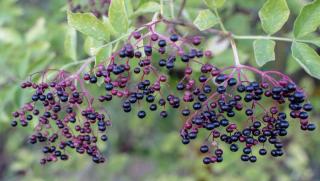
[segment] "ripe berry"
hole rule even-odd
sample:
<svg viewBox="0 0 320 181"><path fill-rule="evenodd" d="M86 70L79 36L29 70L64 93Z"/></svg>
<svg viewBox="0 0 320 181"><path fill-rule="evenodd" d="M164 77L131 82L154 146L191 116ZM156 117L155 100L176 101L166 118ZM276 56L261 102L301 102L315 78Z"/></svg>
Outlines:
<svg viewBox="0 0 320 181"><path fill-rule="evenodd" d="M228 85L231 86L233 86L237 84L237 80L234 78L230 78L228 81Z"/></svg>
<svg viewBox="0 0 320 181"><path fill-rule="evenodd" d="M164 40L159 40L158 45L160 47L165 47L166 45L166 41Z"/></svg>
<svg viewBox="0 0 320 181"><path fill-rule="evenodd" d="M186 109L182 110L182 115L184 116L188 116L190 114L190 110Z"/></svg>
<svg viewBox="0 0 320 181"><path fill-rule="evenodd" d="M234 152L238 151L238 146L236 144L232 144L230 145L230 149L233 153Z"/></svg>
<svg viewBox="0 0 320 181"><path fill-rule="evenodd" d="M223 82L227 79L227 76L222 74L220 75L218 75L215 80L215 82L219 84Z"/></svg>
<svg viewBox="0 0 320 181"><path fill-rule="evenodd" d="M210 164L211 163L211 159L209 157L205 157L204 159L203 157L203 163L206 164Z"/></svg>
<svg viewBox="0 0 320 181"><path fill-rule="evenodd" d="M152 47L148 45L144 46L144 51L147 56L151 56L152 54Z"/></svg>
<svg viewBox="0 0 320 181"><path fill-rule="evenodd" d="M220 120L220 122L221 126L225 126L224 127L228 125L229 123L230 122L226 119L224 119Z"/></svg>
<svg viewBox="0 0 320 181"><path fill-rule="evenodd" d="M303 109L306 111L311 111L313 108L311 104L309 103L303 105Z"/></svg>
<svg viewBox="0 0 320 181"><path fill-rule="evenodd" d="M107 141L108 139L107 135L102 135L101 138L102 141Z"/></svg>
<svg viewBox="0 0 320 181"><path fill-rule="evenodd" d="M16 127L18 123L16 122L18 121L13 120L12 122L11 120L11 125L12 127Z"/></svg>
<svg viewBox="0 0 320 181"><path fill-rule="evenodd" d="M160 117L165 118L168 116L167 112L165 111L161 111L160 113Z"/></svg>
<svg viewBox="0 0 320 181"><path fill-rule="evenodd" d="M217 157L216 158L217 163L218 162L222 162L223 161L223 157L219 156Z"/></svg>
<svg viewBox="0 0 320 181"><path fill-rule="evenodd" d="M200 148L200 152L203 153L204 153L208 152L209 148L207 145L202 145Z"/></svg>
<svg viewBox="0 0 320 181"><path fill-rule="evenodd" d="M153 111L157 110L157 105L155 104L151 104L149 108L152 112Z"/></svg>
<svg viewBox="0 0 320 181"><path fill-rule="evenodd" d="M248 154L252 153L251 152L251 148L247 147L246 146L243 150L243 153Z"/></svg>
<svg viewBox="0 0 320 181"><path fill-rule="evenodd" d="M170 36L170 40L174 42L178 41L179 38L178 35L174 34Z"/></svg>
<svg viewBox="0 0 320 181"><path fill-rule="evenodd" d="M241 84L237 86L237 91L240 92L244 92L246 89L246 87L242 84Z"/></svg>
<svg viewBox="0 0 320 181"><path fill-rule="evenodd" d="M253 124L254 129L255 128L259 128L261 126L261 122L257 121L256 120Z"/></svg>
<svg viewBox="0 0 320 181"><path fill-rule="evenodd" d="M217 89L217 92L220 94L224 94L226 90L227 89L223 86L219 86Z"/></svg>
<svg viewBox="0 0 320 181"><path fill-rule="evenodd" d="M251 161L252 163L257 161L257 160L256 156L252 156L248 159L250 159L250 163Z"/></svg>
<svg viewBox="0 0 320 181"><path fill-rule="evenodd" d="M113 88L113 84L111 83L107 83L105 84L105 88L107 91L111 91Z"/></svg>
<svg viewBox="0 0 320 181"><path fill-rule="evenodd" d="M188 139L182 139L182 143L185 144L187 144L191 141Z"/></svg>
<svg viewBox="0 0 320 181"><path fill-rule="evenodd" d="M201 109L202 105L201 107L201 103L197 102L193 104L193 108L194 110L198 110Z"/></svg>
<svg viewBox="0 0 320 181"><path fill-rule="evenodd" d="M68 155L63 154L60 156L61 160L68 160Z"/></svg>
<svg viewBox="0 0 320 181"><path fill-rule="evenodd" d="M247 155L241 155L241 160L244 161L248 161L249 160L249 156Z"/></svg>
<svg viewBox="0 0 320 181"><path fill-rule="evenodd" d="M138 117L142 119L146 116L146 112L142 110L138 112Z"/></svg>
<svg viewBox="0 0 320 181"><path fill-rule="evenodd" d="M307 129L310 131L312 131L316 129L316 128L315 124L311 123L307 125Z"/></svg>
<svg viewBox="0 0 320 181"><path fill-rule="evenodd" d="M185 62L189 62L189 56L187 55L182 55L181 58L182 61Z"/></svg>
<svg viewBox="0 0 320 181"><path fill-rule="evenodd" d="M266 155L267 154L267 150L263 148L262 147L259 151L259 154L262 155Z"/></svg>
<svg viewBox="0 0 320 181"><path fill-rule="evenodd" d="M93 75L91 76L90 77L90 83L94 84L97 83L97 77Z"/></svg>

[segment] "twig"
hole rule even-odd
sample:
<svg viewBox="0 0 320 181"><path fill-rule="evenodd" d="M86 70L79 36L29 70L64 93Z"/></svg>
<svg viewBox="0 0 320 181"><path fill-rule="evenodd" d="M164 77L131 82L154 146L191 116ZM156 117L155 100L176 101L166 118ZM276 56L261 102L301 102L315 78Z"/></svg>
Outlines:
<svg viewBox="0 0 320 181"><path fill-rule="evenodd" d="M237 49L234 39L230 38L229 38L233 53L234 57L235 66L238 67L242 66L241 65L239 58Z"/></svg>
<svg viewBox="0 0 320 181"><path fill-rule="evenodd" d="M181 16L186 3L186 0L182 0L179 11L178 12L177 18L178 20Z"/></svg>

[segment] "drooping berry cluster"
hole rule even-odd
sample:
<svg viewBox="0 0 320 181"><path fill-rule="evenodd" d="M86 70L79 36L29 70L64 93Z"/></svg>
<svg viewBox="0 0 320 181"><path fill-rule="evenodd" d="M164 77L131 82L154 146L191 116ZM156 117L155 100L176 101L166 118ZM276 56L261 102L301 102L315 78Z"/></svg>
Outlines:
<svg viewBox="0 0 320 181"><path fill-rule="evenodd" d="M200 49L201 40L199 36L182 37L174 33L170 35L164 35L155 31L155 27L162 20L156 20L143 27L148 30L145 34L138 31L132 33L122 47L101 63L97 65L88 73L81 74L83 69L74 74L68 74L61 70L57 77L48 83L42 82L38 84L28 81L22 84L22 88L33 88L35 92L30 103L25 104L22 109L12 114L16 119L12 122L12 126L16 126L19 120L22 126L26 126L35 115L37 120L35 134L30 137L30 143L43 142L47 143L43 150L45 157L41 163L59 159L64 160L68 158L67 151L74 148L79 154L86 153L92 156L93 162L100 163L105 161L96 145L99 138L103 141L107 140L105 133L106 127L112 125L106 114L93 107L94 100L98 100L104 107L117 98L122 100L121 108L125 112L132 112L133 109L138 109L136 115L142 119L147 117L148 112L145 107L151 111L158 111L161 118L166 118L172 109L181 113L182 118L185 122L180 132L183 145L198 137L201 130L205 130L209 133L199 151L208 155L202 161L207 164L223 161L223 150L220 144L226 143L234 153L242 148L241 160L255 162L258 158L251 153L255 149L259 149L259 155L265 155L269 152L273 156L283 156L281 137L287 136L287 130L291 121L282 108L287 107L291 110L290 117L300 121L301 129L311 131L315 129L315 125L308 120L308 112L312 110L312 105L308 102L304 91L296 86L290 78L277 71L267 71L263 72L250 66L240 65L223 68L219 68L209 62L213 55L210 51L204 51ZM92 97L86 89L86 85L98 85L102 83L103 94ZM256 75L255 80L250 80L245 76L248 70ZM171 88L170 84L178 79L182 79L175 84L175 88ZM274 145L271 151L267 151L267 143Z"/></svg>
<svg viewBox="0 0 320 181"><path fill-rule="evenodd" d="M183 62L187 66L189 71L192 71L189 66L189 61L203 58L203 52L195 48L201 43L201 38L198 36L183 38L173 34L167 37L156 32L153 29L154 24L148 25L149 32L143 35L139 32L133 32L124 46L118 51L112 54L109 65L99 64L94 74L85 74L84 79L93 84L97 83L101 78L104 83L106 94L99 97L99 101L104 102L112 101L115 96L124 100L122 106L123 112L131 112L132 107L139 107L140 109L137 114L139 118L145 118L147 113L142 107L141 102L145 101L150 111L156 111L160 109L160 116L163 118L167 117L166 104L175 109L180 108L180 98L171 91L168 81L167 73L174 70L175 64ZM147 45L140 47L139 44L144 41L148 41ZM159 59L154 59L153 56L159 56Z"/></svg>
<svg viewBox="0 0 320 181"><path fill-rule="evenodd" d="M91 156L93 161L97 163L104 162L104 157L100 152L96 144L98 140L107 141L106 130L111 123L103 112L99 111L92 106L92 98L85 89L83 82L77 76L72 80L66 72L62 71L58 73L57 77L48 83L42 81L39 83L33 83L30 81L23 82L20 86L24 89L33 89L33 94L30 98L30 102L26 104L19 110L13 113L14 120L10 124L15 127L19 124L23 127L29 126L34 127L34 133L29 138L29 143L33 144L38 143L42 143L44 156L41 160L41 164L58 160L67 160L69 157L68 153L74 150L81 154L86 153ZM43 78L46 76L43 73Z"/></svg>
<svg viewBox="0 0 320 181"><path fill-rule="evenodd" d="M212 65L205 64L201 69L202 75L200 75L198 81L201 85L195 86L196 80L190 79L190 75L186 75L185 83L179 83L178 89L184 91L184 95L183 100L192 104L192 107L182 110L181 115L187 117L184 127L181 131L182 143L187 144L196 137L201 130L207 130L209 134L204 143L200 148L200 152L209 154L202 160L206 164L221 162L223 159L223 152L219 142L223 142L229 145L230 151L235 152L242 149L241 161L245 161L256 162L257 157L252 153L253 149L259 149L259 155L267 155L267 143L274 145L269 154L275 157L283 155L281 137L287 136L287 129L290 124L286 113L281 111L283 105L287 105L291 110L290 114L291 118L300 120L301 130L306 130L313 131L316 126L308 121L308 112L312 110L312 105L306 101L306 96L303 90L298 88L288 77L278 72L270 71L262 72L252 67L244 66L230 67L220 70ZM260 82L256 81L249 81L243 72L246 71L251 71L261 76ZM272 75L280 76L280 80L276 80ZM232 70L230 74L224 74L228 70ZM235 72L239 76L233 76ZM211 90L215 92L210 94Z"/></svg>

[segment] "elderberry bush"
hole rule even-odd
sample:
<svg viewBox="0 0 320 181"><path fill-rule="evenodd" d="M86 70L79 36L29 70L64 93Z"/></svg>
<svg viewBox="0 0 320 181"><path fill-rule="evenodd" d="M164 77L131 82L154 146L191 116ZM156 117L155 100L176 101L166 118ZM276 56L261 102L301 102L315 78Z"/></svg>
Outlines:
<svg viewBox="0 0 320 181"><path fill-rule="evenodd" d="M89 60L84 63L79 70L74 73L61 70L57 71L54 78L50 78L48 74L57 70L48 69L33 75L26 81L21 84L21 89L31 89L34 93L29 97L29 101L13 114L12 126L34 126L34 132L28 139L30 144L41 143L44 156L39 163L43 164L59 160L68 160L72 152L89 155L95 163L104 163L105 159L96 143L108 141L107 133L113 117L118 113L107 112L107 107L117 99L122 103L115 106L124 112L135 115L143 121L149 118L150 112L157 112L160 118L166 119L170 112L179 112L179 119L183 121L182 129L176 133L181 135L181 142L186 145L198 138L203 140L203 144L199 147L199 152L204 154L203 163L207 164L223 162L223 153L227 151L234 152L243 152L239 158L243 161L256 162L258 158L253 152L258 152L260 156L269 155L279 157L285 154L283 141L288 134L288 128L293 124L300 124L301 130L306 131L312 131L316 129L315 124L309 120L309 115L313 108L304 90L296 85L287 75L277 71L262 71L248 65L241 65L235 54L235 66L219 67L215 65L214 54L201 46L203 39L200 35L188 35L184 36L174 31L167 33L159 33L156 28L160 23L171 27L174 23L156 15L153 20L132 32L127 37L123 44L102 61L96 64ZM94 94L89 91L93 87L100 92ZM94 14L99 18L102 13L94 10ZM226 145L230 150L223 150L222 144ZM31 77L36 75L40 77L37 81ZM234 51L234 43L232 39L231 44ZM201 134L206 134L205 138L201 138ZM249 78L248 73L255 74ZM95 1L90 1L92 7ZM224 34L228 39L230 34ZM109 4L108 0L102 3ZM75 12L80 10L72 8Z"/></svg>

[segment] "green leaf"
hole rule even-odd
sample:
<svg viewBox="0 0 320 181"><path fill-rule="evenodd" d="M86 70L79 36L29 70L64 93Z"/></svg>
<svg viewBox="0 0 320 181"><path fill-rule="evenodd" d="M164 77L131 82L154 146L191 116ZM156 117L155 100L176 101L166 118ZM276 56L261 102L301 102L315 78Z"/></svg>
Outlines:
<svg viewBox="0 0 320 181"><path fill-rule="evenodd" d="M174 0L160 0L160 8L162 12L162 16L167 19L174 19L175 13L174 4Z"/></svg>
<svg viewBox="0 0 320 181"><path fill-rule="evenodd" d="M292 48L292 54L294 58L307 73L314 77L318 79L320 79L320 68L319 70L320 64L320 57L316 52L316 51L306 44L304 43L294 42L292 45L291 50Z"/></svg>
<svg viewBox="0 0 320 181"><path fill-rule="evenodd" d="M112 26L108 17L107 16L103 16L102 19L103 23L107 26L110 33L110 35L112 35L116 36L118 33Z"/></svg>
<svg viewBox="0 0 320 181"><path fill-rule="evenodd" d="M127 32L127 31L129 27L128 13L127 12L124 0L112 0L111 4L109 8L109 18L110 22L115 30L118 32L123 33Z"/></svg>
<svg viewBox="0 0 320 181"><path fill-rule="evenodd" d="M31 43L37 40L42 36L44 35L46 31L45 26L45 19L43 18L39 18L36 22L34 26L28 30L28 32L26 34L26 41L29 43Z"/></svg>
<svg viewBox="0 0 320 181"><path fill-rule="evenodd" d="M290 12L290 11L287 5L286 0L267 0L259 12L259 16L261 21L263 30L267 33L269 34L273 34L281 29L282 27L288 19Z"/></svg>
<svg viewBox="0 0 320 181"><path fill-rule="evenodd" d="M314 2L304 6L294 23L294 36L297 38L302 37L308 34L309 33L314 32L320 25L320 0L315 0Z"/></svg>
<svg viewBox="0 0 320 181"><path fill-rule="evenodd" d="M84 45L84 49L87 54L91 56L95 56L98 50L98 47L102 46L103 42L100 41L93 38L89 36L85 38Z"/></svg>
<svg viewBox="0 0 320 181"><path fill-rule="evenodd" d="M96 64L98 64L103 61L107 61L110 56L111 56L112 50L112 45L107 45L109 46L106 46L102 48L101 48L97 51L96 58Z"/></svg>
<svg viewBox="0 0 320 181"><path fill-rule="evenodd" d="M151 13L158 12L160 9L160 5L157 3L152 1L148 1L150 2L147 2L143 4L140 6L139 7L134 13L133 16L136 16L147 13Z"/></svg>
<svg viewBox="0 0 320 181"><path fill-rule="evenodd" d="M212 27L218 23L218 18L208 9L204 10L201 10L196 18L193 23L194 23L197 28L201 31L205 30Z"/></svg>
<svg viewBox="0 0 320 181"><path fill-rule="evenodd" d="M103 40L108 41L110 37L110 33L108 29L108 26L100 20L96 18L93 14L89 13L76 13L68 12L68 24L85 35L90 36L98 40Z"/></svg>
<svg viewBox="0 0 320 181"><path fill-rule="evenodd" d="M71 27L67 27L65 36L64 45L65 55L75 61L77 58L76 54L77 44L77 34L75 29Z"/></svg>
<svg viewBox="0 0 320 181"><path fill-rule="evenodd" d="M22 78L23 78L27 75L28 71L28 67L29 68L31 64L30 63L30 55L31 57L30 51L25 51L20 53L23 55L21 55L20 62L17 68L19 77Z"/></svg>
<svg viewBox="0 0 320 181"><path fill-rule="evenodd" d="M3 43L7 43L17 45L21 43L22 43L22 39L19 33L20 32L18 32L14 29L8 28L4 28L0 27L0 42Z"/></svg>
<svg viewBox="0 0 320 181"><path fill-rule="evenodd" d="M307 35L302 38L297 38L296 41L298 42L302 42L307 43L307 42L319 47L320 47L320 37L318 36L316 32L312 33L311 33Z"/></svg>
<svg viewBox="0 0 320 181"><path fill-rule="evenodd" d="M225 2L225 0L203 0L206 5L210 8L212 9L217 8L219 8L223 6Z"/></svg>
<svg viewBox="0 0 320 181"><path fill-rule="evenodd" d="M290 55L287 61L286 71L284 71L288 74L292 74L299 70L301 68L298 62L296 61L295 60L292 55Z"/></svg>
<svg viewBox="0 0 320 181"><path fill-rule="evenodd" d="M130 0L124 0L125 2L125 6L127 14L127 17L130 17L133 13L133 8L132 1Z"/></svg>
<svg viewBox="0 0 320 181"><path fill-rule="evenodd" d="M233 15L224 22L224 24L227 30L232 30L232 33L241 35L250 34L251 28L250 23L251 20L249 16L245 15L242 13L234 13ZM240 25L242 26L239 26ZM250 43L251 45L251 42Z"/></svg>
<svg viewBox="0 0 320 181"><path fill-rule="evenodd" d="M256 62L260 67L267 63L267 62L274 61L275 59L275 55L274 50L276 43L272 40L256 40L253 42L254 54Z"/></svg>
<svg viewBox="0 0 320 181"><path fill-rule="evenodd" d="M310 40L310 44L311 43L319 47L320 47L320 38L316 38L312 40Z"/></svg>

